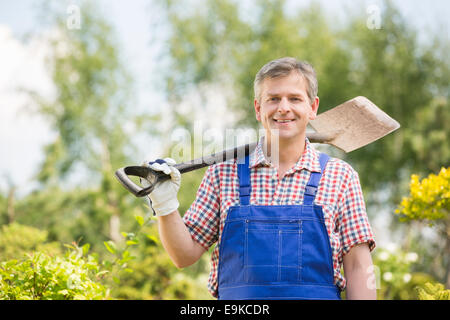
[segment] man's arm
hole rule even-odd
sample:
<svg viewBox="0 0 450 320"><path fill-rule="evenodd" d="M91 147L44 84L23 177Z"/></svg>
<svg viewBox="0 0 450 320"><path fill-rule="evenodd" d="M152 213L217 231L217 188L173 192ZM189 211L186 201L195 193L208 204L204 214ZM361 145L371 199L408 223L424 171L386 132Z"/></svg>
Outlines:
<svg viewBox="0 0 450 320"><path fill-rule="evenodd" d="M199 259L206 250L192 238L190 233L179 213L177 209L175 211L167 215L158 217L158 225L160 238L163 246L169 255L171 259L178 268L183 268L191 265L198 261Z"/></svg>
<svg viewBox="0 0 450 320"><path fill-rule="evenodd" d="M352 247L348 253L344 255L343 260L344 274L347 282L346 291L346 298L349 300L372 300L376 299L376 288L373 284L374 275L373 270L373 266L370 251L366 242Z"/></svg>

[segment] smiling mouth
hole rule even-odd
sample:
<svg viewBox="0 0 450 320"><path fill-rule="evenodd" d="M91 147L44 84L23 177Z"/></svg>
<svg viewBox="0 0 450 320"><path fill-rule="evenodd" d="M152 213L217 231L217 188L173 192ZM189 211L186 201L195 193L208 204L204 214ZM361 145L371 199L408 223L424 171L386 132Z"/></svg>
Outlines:
<svg viewBox="0 0 450 320"><path fill-rule="evenodd" d="M292 122L296 119L283 119L285 120L272 119L277 123L287 123Z"/></svg>

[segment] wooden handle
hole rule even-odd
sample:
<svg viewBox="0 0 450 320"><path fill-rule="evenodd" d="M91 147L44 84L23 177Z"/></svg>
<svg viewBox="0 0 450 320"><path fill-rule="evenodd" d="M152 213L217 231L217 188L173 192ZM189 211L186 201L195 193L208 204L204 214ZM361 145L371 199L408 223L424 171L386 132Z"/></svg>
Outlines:
<svg viewBox="0 0 450 320"><path fill-rule="evenodd" d="M142 197L151 193L158 182L167 180L171 177L159 171L155 171L148 167L142 166L131 166L117 169L115 175L121 184L129 191L137 197ZM219 163L236 158L239 158L249 154L255 149L257 142L250 144L248 144L196 159L186 162L175 164L174 167L178 169L180 173L184 173L206 167L215 163ZM151 185L148 187L144 188L134 183L128 176L136 176L148 180Z"/></svg>
<svg viewBox="0 0 450 320"><path fill-rule="evenodd" d="M153 190L157 182L168 180L171 177L159 171L155 171L145 166L129 166L117 170L115 174L116 177L125 188L137 197L142 197L150 194ZM180 172L181 174L209 166L213 164L218 163L237 158L241 158L251 153L257 147L257 142L244 145L223 151L207 156L174 165ZM314 143L325 143L333 139L336 135L336 133L329 133L325 134L313 133L308 132L307 136L310 141ZM128 176L137 176L147 180L151 183L149 187L144 188L134 183Z"/></svg>

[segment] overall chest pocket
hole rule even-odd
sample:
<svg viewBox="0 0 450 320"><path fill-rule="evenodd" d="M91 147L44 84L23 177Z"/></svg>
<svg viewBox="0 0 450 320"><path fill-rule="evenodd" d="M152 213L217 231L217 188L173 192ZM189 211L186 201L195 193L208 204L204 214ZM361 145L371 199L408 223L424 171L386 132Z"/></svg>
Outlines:
<svg viewBox="0 0 450 320"><path fill-rule="evenodd" d="M260 284L278 282L284 283L289 282L297 283L300 279L301 274L302 228L302 220L252 220L250 219L245 221L245 252L244 259L245 279L247 283Z"/></svg>

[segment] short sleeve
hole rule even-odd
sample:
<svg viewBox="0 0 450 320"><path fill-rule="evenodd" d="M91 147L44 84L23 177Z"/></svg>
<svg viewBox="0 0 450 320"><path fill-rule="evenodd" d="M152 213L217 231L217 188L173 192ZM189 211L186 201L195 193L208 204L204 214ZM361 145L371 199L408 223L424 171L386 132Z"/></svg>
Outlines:
<svg viewBox="0 0 450 320"><path fill-rule="evenodd" d="M342 247L342 255L347 254L353 246L362 243L368 243L371 252L375 247L375 242L371 227L368 218L366 210L362 191L358 175L355 170L351 169L347 182L344 194L340 202L338 219L339 231Z"/></svg>
<svg viewBox="0 0 450 320"><path fill-rule="evenodd" d="M220 207L219 184L218 176L216 173L216 166L214 165L208 168L196 193L196 198L184 215L183 220L194 240L207 250L217 241L220 225Z"/></svg>

